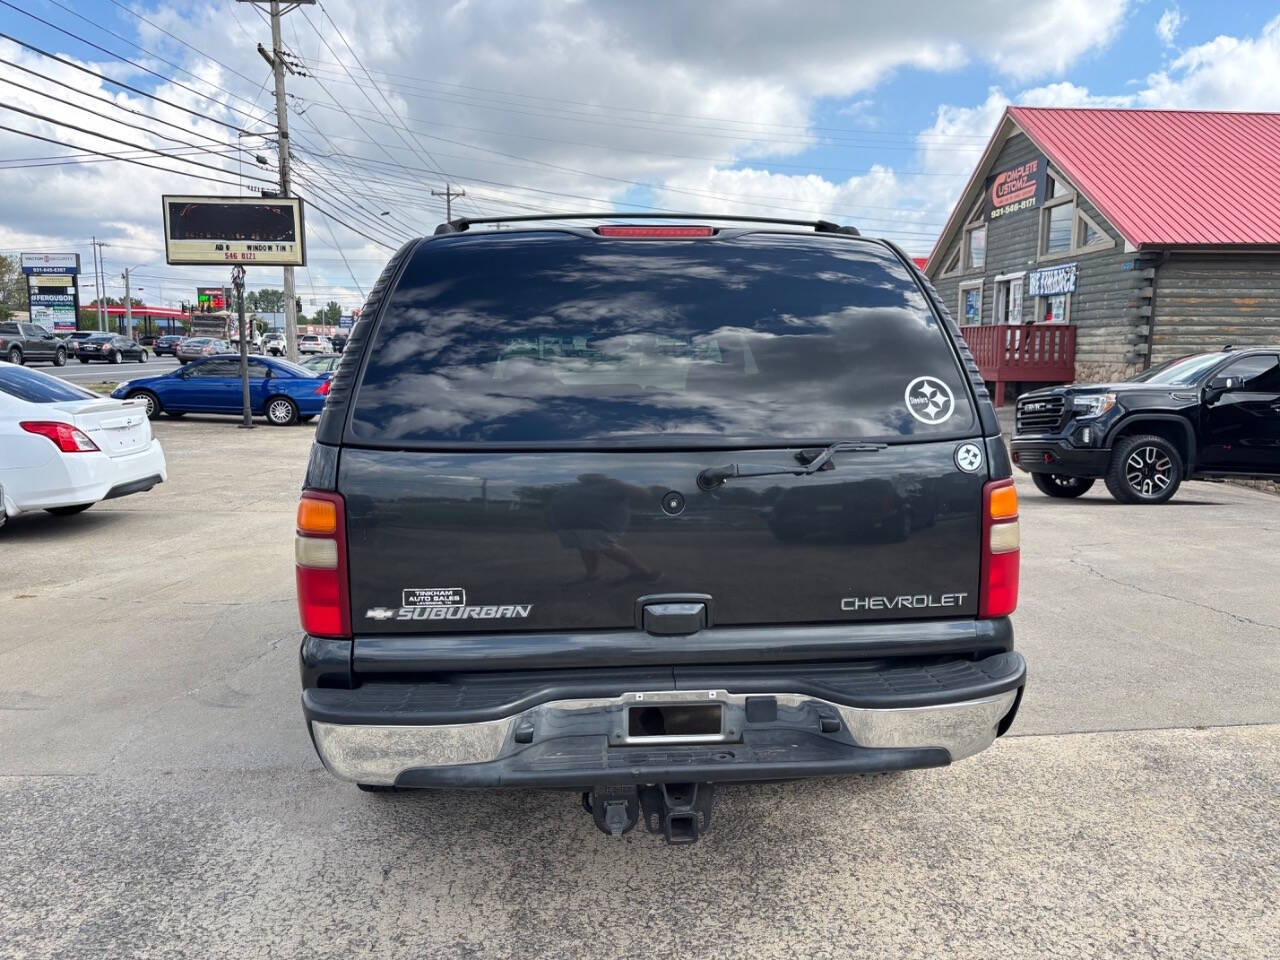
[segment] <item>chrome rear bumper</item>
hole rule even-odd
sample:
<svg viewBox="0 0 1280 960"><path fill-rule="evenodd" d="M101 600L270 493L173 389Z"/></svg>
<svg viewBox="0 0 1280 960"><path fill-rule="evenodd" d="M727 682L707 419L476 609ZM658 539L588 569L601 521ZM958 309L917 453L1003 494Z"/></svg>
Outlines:
<svg viewBox="0 0 1280 960"><path fill-rule="evenodd" d="M522 751L543 750L559 740L574 741L579 758L596 753L612 769L631 766L633 782L646 782L642 764L629 765L628 756L651 762L653 753L661 753L663 764L679 763L685 752L704 761L710 749L718 759L728 758L723 779L732 779L734 752L748 753L752 724L727 720L723 734L693 742L676 738L653 738L628 743L618 729L626 708L639 704L722 703L726 717L743 718L748 695L715 690L632 693L610 698L550 701L501 719L446 725L372 725L311 721L311 732L321 761L338 778L373 785L393 785L406 772L468 768L478 773L483 763L501 767L504 761L518 761ZM773 698L777 704L777 721L766 727L774 742L769 751L776 755L789 733L808 741L820 739L826 746L859 752L863 759L858 769L875 769L873 750L885 750L885 769L934 765L975 755L993 742L1003 721L1015 706L1019 689L977 699L927 706L879 709L846 706L799 694L750 694L750 698ZM778 777L826 775L857 771L846 762L823 766L822 751L808 751L819 759L805 761L799 768L785 756L778 756ZM539 785L536 775L527 776L527 764L518 781L495 772L492 785L515 783ZM753 778L767 778L769 766L756 753L749 767ZM910 751L945 751L945 757L912 764ZM838 730L815 729L814 717L839 718ZM483 784L483 777L464 775L459 784Z"/></svg>

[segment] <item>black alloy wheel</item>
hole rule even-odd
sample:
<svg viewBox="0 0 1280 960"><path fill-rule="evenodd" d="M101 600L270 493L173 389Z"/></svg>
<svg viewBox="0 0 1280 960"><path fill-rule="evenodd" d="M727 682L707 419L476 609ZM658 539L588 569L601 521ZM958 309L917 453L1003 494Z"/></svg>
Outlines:
<svg viewBox="0 0 1280 960"><path fill-rule="evenodd" d="M1183 472L1182 458L1175 446L1163 437L1152 435L1125 437L1114 449L1106 480L1108 489L1117 501L1132 504L1158 504L1168 501L1179 487Z"/></svg>
<svg viewBox="0 0 1280 960"><path fill-rule="evenodd" d="M1094 479L1073 477L1060 474L1035 473L1031 475L1035 486L1044 494L1053 498L1078 498L1087 492L1094 484Z"/></svg>

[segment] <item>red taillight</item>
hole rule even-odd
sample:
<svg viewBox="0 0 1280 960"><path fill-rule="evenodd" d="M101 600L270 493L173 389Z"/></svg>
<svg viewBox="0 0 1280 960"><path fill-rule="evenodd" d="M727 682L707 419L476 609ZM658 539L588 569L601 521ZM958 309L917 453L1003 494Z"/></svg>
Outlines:
<svg viewBox="0 0 1280 960"><path fill-rule="evenodd" d="M340 494L305 490L298 508L295 544L295 559L298 608L302 627L307 633L316 636L345 638L351 636L344 503Z"/></svg>
<svg viewBox="0 0 1280 960"><path fill-rule="evenodd" d="M43 436L51 440L62 453L92 452L99 450L98 446L85 434L73 425L60 422L26 421L19 424L27 432Z"/></svg>
<svg viewBox="0 0 1280 960"><path fill-rule="evenodd" d="M317 395L327 396L330 392L331 384L329 380L326 380L313 392Z"/></svg>
<svg viewBox="0 0 1280 960"><path fill-rule="evenodd" d="M1018 596L1020 557L1020 535L1017 499L1012 478L988 482L983 488L983 505L979 618L992 618L1010 615L1016 608Z"/></svg>
<svg viewBox="0 0 1280 960"><path fill-rule="evenodd" d="M608 237L637 238L702 238L714 236L714 228L707 226L647 226L603 225L596 228L597 235Z"/></svg>

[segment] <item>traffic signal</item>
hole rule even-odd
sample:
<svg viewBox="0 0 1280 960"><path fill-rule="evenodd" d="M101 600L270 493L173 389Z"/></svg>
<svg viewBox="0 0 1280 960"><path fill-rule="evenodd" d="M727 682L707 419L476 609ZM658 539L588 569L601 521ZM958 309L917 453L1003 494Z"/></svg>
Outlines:
<svg viewBox="0 0 1280 960"><path fill-rule="evenodd" d="M295 318L302 316L303 312L302 301L300 297L295 297Z"/></svg>

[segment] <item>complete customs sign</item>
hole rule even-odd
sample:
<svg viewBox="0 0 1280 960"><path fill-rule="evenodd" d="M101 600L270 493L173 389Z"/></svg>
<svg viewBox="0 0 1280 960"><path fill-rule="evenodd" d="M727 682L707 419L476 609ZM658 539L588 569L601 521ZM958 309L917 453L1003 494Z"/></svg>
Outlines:
<svg viewBox="0 0 1280 960"><path fill-rule="evenodd" d="M1019 211L1036 208L1044 201L1047 187L1047 159L1041 156L1014 167L995 172L987 178L984 206L987 221L992 221Z"/></svg>
<svg viewBox="0 0 1280 960"><path fill-rule="evenodd" d="M27 279L31 321L53 332L70 332L76 330L79 304L76 278L79 272L79 255L75 253L63 254L38 254L22 253L21 268Z"/></svg>
<svg viewBox="0 0 1280 960"><path fill-rule="evenodd" d="M239 264L247 266L305 266L303 200L293 198L163 196L163 207L167 263L172 264Z"/></svg>

